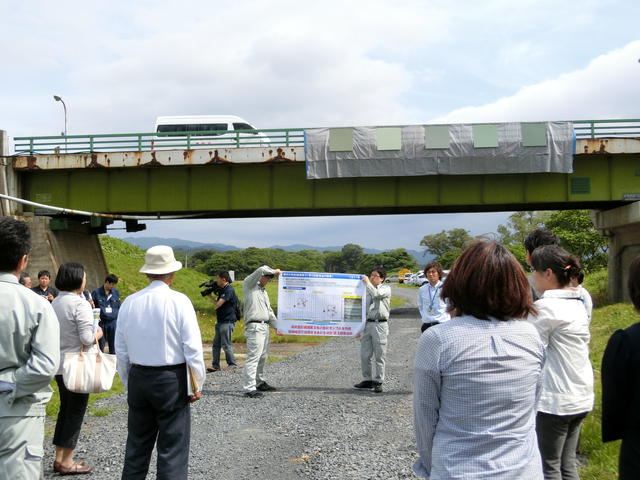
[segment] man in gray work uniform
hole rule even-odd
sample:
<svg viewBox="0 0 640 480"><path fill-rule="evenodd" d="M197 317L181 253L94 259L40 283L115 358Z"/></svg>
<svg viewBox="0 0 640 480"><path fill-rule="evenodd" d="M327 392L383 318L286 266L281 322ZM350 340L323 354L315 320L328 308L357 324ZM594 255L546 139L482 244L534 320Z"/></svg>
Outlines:
<svg viewBox="0 0 640 480"><path fill-rule="evenodd" d="M364 380L353 386L360 389L372 389L376 393L381 393L384 379L388 331L388 323L390 308L391 288L384 284L386 273L384 268L374 268L369 277L363 276L362 280L366 287L366 313L367 321L361 339L361 359L362 375ZM372 375L372 358L375 362L375 376Z"/></svg>
<svg viewBox="0 0 640 480"><path fill-rule="evenodd" d="M21 285L18 280L20 274L26 267L31 246L31 239L27 225L10 217L0 217L0 479L23 479L28 480L41 478L43 451L45 407L52 394L50 383L57 371L60 357L59 334L59 322L53 309L47 300Z"/></svg>
<svg viewBox="0 0 640 480"><path fill-rule="evenodd" d="M271 268L265 265L260 267L245 279L243 283L245 331L247 354L244 370L243 388L246 396L252 398L260 398L263 391L273 391L277 390L266 382L263 371L268 356L269 342L270 337L269 326L276 328L276 317L271 307L269 298L265 288L272 278L280 274L280 270Z"/></svg>

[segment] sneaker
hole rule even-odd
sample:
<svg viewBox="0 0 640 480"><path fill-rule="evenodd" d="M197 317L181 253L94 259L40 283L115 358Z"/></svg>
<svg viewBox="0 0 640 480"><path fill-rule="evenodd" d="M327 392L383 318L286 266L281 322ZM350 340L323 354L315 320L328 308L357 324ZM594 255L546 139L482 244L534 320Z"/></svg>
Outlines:
<svg viewBox="0 0 640 480"><path fill-rule="evenodd" d="M257 386L257 390L264 392L267 391L276 391L278 390L274 387L265 382L263 382L258 385Z"/></svg>
<svg viewBox="0 0 640 480"><path fill-rule="evenodd" d="M260 398L264 395L262 393L256 390L252 390L254 391L245 392L244 395L245 397L252 398Z"/></svg>
<svg viewBox="0 0 640 480"><path fill-rule="evenodd" d="M383 392L382 383L375 383L374 388L373 386L373 391L376 393L381 393Z"/></svg>
<svg viewBox="0 0 640 480"><path fill-rule="evenodd" d="M370 380L364 380L359 383L354 385L355 388L362 389L370 389L374 387L374 382Z"/></svg>
<svg viewBox="0 0 640 480"><path fill-rule="evenodd" d="M216 372L220 370L220 368L218 367L207 367L206 371L209 373Z"/></svg>
<svg viewBox="0 0 640 480"><path fill-rule="evenodd" d="M238 365L236 364L230 364L229 366L228 364L228 369L234 369L238 368Z"/></svg>

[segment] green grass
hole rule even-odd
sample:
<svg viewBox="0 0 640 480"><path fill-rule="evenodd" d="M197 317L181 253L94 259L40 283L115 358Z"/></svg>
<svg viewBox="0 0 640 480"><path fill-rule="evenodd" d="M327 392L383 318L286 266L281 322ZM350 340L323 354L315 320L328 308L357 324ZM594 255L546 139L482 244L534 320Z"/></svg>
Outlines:
<svg viewBox="0 0 640 480"><path fill-rule="evenodd" d="M91 407L96 401L110 396L114 394L122 393L125 391L124 386L116 373L113 384L112 389L107 392L96 394L91 394L89 397L88 409L90 414L97 416L104 416L111 412L104 412L108 409L96 408ZM51 383L53 390L53 394L51 399L46 406L46 413L48 417L56 418L59 410L60 404L59 394L57 384L54 379Z"/></svg>
<svg viewBox="0 0 640 480"><path fill-rule="evenodd" d="M594 411L588 415L582 427L581 442L581 449L589 458L589 464L580 470L581 480L617 480L617 467L620 441L603 444L601 440L601 392L600 371L603 353L607 343L613 332L619 329L627 327L640 320L630 304L613 304L594 310L591 326L591 342L590 346L591 360L594 368L596 401Z"/></svg>
<svg viewBox="0 0 640 480"><path fill-rule="evenodd" d="M607 268L591 273L585 275L585 279L583 285L584 287L590 294L594 303L594 307L602 307L609 304L608 297L608 273Z"/></svg>

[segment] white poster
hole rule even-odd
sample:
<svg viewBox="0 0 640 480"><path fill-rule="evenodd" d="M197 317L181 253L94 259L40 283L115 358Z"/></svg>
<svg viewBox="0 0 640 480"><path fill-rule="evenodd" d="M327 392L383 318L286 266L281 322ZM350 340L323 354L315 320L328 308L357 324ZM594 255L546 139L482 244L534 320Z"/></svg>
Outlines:
<svg viewBox="0 0 640 480"><path fill-rule="evenodd" d="M333 273L297 272L283 271L279 277L278 286L278 333L296 335L349 336L355 336L363 330L366 320L366 313L363 305L366 305L365 290L361 275Z"/></svg>

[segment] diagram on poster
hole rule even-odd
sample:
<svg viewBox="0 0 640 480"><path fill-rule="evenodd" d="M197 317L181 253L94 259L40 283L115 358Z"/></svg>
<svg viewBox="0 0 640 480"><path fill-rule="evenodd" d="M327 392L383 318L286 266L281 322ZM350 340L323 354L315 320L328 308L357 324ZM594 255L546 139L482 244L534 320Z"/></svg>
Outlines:
<svg viewBox="0 0 640 480"><path fill-rule="evenodd" d="M352 336L362 332L366 319L364 305L366 305L365 290L361 275L348 274L283 271L280 275L278 285L278 333L285 334L334 336Z"/></svg>

